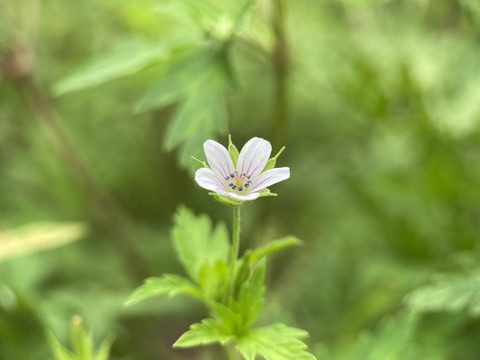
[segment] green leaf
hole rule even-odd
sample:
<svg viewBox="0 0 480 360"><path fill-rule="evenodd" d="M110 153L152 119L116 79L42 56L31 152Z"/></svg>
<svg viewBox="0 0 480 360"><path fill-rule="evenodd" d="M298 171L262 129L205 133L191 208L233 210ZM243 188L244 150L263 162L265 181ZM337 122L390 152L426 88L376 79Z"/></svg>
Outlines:
<svg viewBox="0 0 480 360"><path fill-rule="evenodd" d="M208 303L211 301L220 301L224 296L227 291L228 287L227 278L228 280L228 268L224 260L219 260L212 264L208 262L204 263L200 269L198 277L198 281L202 288L204 300Z"/></svg>
<svg viewBox="0 0 480 360"><path fill-rule="evenodd" d="M213 230L210 219L205 215L195 216L191 211L184 207L180 207L175 217L175 224L172 235L176 251L185 269L191 278L198 281L200 270L205 263L214 264L221 259L225 264L227 261L230 247L227 229L224 224L219 224Z"/></svg>
<svg viewBox="0 0 480 360"><path fill-rule="evenodd" d="M299 339L309 336L306 331L289 327L281 323L261 328L252 329L244 336L238 340L237 345L238 350L246 360L255 360L256 355L261 355L267 360L316 360L314 356L306 351L307 346Z"/></svg>
<svg viewBox="0 0 480 360"><path fill-rule="evenodd" d="M48 332L48 339L50 347L51 350L55 358L55 360L75 360L74 354L72 353L60 344L52 332Z"/></svg>
<svg viewBox="0 0 480 360"><path fill-rule="evenodd" d="M265 286L264 285L266 269L266 263L265 259L258 264L249 280L243 283L240 289L238 297L238 311L243 320L244 327L247 327L254 323L260 315L263 309L264 303Z"/></svg>
<svg viewBox="0 0 480 360"><path fill-rule="evenodd" d="M206 345L214 343L226 344L228 342L234 339L233 335L221 324L217 320L211 319L205 319L200 323L191 325L190 330L185 333L174 343L173 347L189 347L202 345Z"/></svg>
<svg viewBox="0 0 480 360"><path fill-rule="evenodd" d="M115 338L114 334L110 334L104 339L100 345L98 350L94 359L97 360L108 360L111 346Z"/></svg>
<svg viewBox="0 0 480 360"><path fill-rule="evenodd" d="M266 265L266 261L262 261L253 271L251 277L242 282L238 291L238 296L228 298L227 305L215 302L211 303L210 306L225 328L229 329L230 333L240 336L244 335L248 328L258 317L263 309L264 301L264 293L265 289L264 285ZM223 291L229 290L226 286Z"/></svg>
<svg viewBox="0 0 480 360"><path fill-rule="evenodd" d="M201 293L191 281L181 276L169 274L166 274L161 277L153 277L146 279L144 283L131 294L125 304L127 307L149 298L160 295L167 294L172 297L178 294L187 294L199 298L203 297Z"/></svg>
<svg viewBox="0 0 480 360"><path fill-rule="evenodd" d="M170 151L175 148L179 147L178 157L181 165L196 171L196 167L190 160L192 155L198 158L203 157L202 145L205 140L209 138L213 138L218 134L223 134L227 132L228 114L224 98L224 94L226 83L226 75L217 57L211 57L208 66L201 72L200 77L195 83L183 96L185 100L179 104L173 117L168 125L164 139L163 145L165 150Z"/></svg>
<svg viewBox="0 0 480 360"><path fill-rule="evenodd" d="M249 250L245 253L244 258L247 259L250 263L254 263L267 256L271 254L289 247L294 246L298 246L302 244L301 240L296 237L292 235L290 235L281 239L270 242L266 245L262 247L253 250Z"/></svg>
<svg viewBox="0 0 480 360"><path fill-rule="evenodd" d="M402 312L394 316L385 317L380 320L374 331L369 330L362 331L358 337L357 343L348 350L348 354L345 358L354 360L379 360L390 359L394 360L427 359L443 359L436 351L423 344L419 340L417 331L416 331L419 320L418 316L411 312Z"/></svg>
<svg viewBox="0 0 480 360"><path fill-rule="evenodd" d="M422 313L426 312L443 311L449 311L453 312L462 310L466 310L473 316L480 316L480 269L472 269L463 273L444 275L438 275L432 282L417 289L405 297L405 301L412 310Z"/></svg>
<svg viewBox="0 0 480 360"><path fill-rule="evenodd" d="M48 339L50 346L50 348L56 360L108 360L110 348L114 338L114 335L109 335L104 339L99 347L98 351L95 352L93 343L92 336L87 334L83 327L83 322L81 317L77 316L73 316L72 321L72 341L74 345L75 353L71 352L61 345L51 332L48 333Z"/></svg>
<svg viewBox="0 0 480 360"><path fill-rule="evenodd" d="M96 59L71 75L57 82L54 86L54 94L58 96L67 93L102 84L111 80L134 74L155 62L164 61L169 58L173 49L193 40L189 37L182 36L158 43L153 43L137 40L132 40L121 44L109 54Z"/></svg>
<svg viewBox="0 0 480 360"><path fill-rule="evenodd" d="M214 314L218 319L222 325L228 332L229 334L233 334L237 337L244 335L246 330L243 319L240 313L231 307L225 305L220 303L212 303L210 307L213 311Z"/></svg>
<svg viewBox="0 0 480 360"><path fill-rule="evenodd" d="M148 90L144 96L135 104L135 112L138 113L147 111L167 105L182 98L186 98L190 90L196 83L200 81L203 75L211 67L212 56L211 52L204 48L196 48L191 50L174 62L169 65L164 75L155 86Z"/></svg>
<svg viewBox="0 0 480 360"><path fill-rule="evenodd" d="M93 342L91 336L88 335L83 328L82 319L78 316L74 316L72 319L73 334L73 338L74 348L77 355L78 360L91 360L93 355Z"/></svg>

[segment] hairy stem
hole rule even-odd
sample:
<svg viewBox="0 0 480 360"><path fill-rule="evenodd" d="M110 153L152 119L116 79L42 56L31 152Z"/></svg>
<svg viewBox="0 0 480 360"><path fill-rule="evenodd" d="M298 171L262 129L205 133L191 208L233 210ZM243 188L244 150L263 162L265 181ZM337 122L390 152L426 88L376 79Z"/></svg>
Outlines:
<svg viewBox="0 0 480 360"><path fill-rule="evenodd" d="M230 289L229 293L232 298L234 294L235 276L235 266L238 256L240 240L240 207L233 207L233 222L232 237L232 241L230 261Z"/></svg>

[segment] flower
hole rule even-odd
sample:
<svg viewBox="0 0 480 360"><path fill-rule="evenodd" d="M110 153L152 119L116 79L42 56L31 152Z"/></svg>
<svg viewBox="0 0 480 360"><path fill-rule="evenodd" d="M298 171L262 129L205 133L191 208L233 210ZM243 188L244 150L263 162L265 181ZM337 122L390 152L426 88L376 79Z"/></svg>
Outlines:
<svg viewBox="0 0 480 360"><path fill-rule="evenodd" d="M273 158L269 160L272 148L270 142L262 138L254 137L247 142L239 153L230 139L229 152L224 146L213 140L207 140L203 145L209 168L205 163L201 162L204 167L197 170L195 176L196 182L203 188L211 191L218 199L231 205L237 206L246 201L254 200L261 196L276 195L271 193L266 187L290 178L290 171L289 167L273 168L278 157L283 149Z"/></svg>

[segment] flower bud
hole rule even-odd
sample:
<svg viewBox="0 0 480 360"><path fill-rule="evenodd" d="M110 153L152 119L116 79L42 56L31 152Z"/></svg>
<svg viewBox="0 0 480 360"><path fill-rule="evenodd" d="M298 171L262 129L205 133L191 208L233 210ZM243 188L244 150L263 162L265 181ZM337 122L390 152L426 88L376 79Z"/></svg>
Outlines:
<svg viewBox="0 0 480 360"><path fill-rule="evenodd" d="M229 139L228 152L232 160L234 166L236 167L237 161L239 156L239 152L235 145L233 144L231 139L231 135L229 135Z"/></svg>
<svg viewBox="0 0 480 360"><path fill-rule="evenodd" d="M285 146L284 145L274 157L269 159L265 167L262 172L264 172L266 171L274 168L276 164L277 159L284 150L285 148Z"/></svg>

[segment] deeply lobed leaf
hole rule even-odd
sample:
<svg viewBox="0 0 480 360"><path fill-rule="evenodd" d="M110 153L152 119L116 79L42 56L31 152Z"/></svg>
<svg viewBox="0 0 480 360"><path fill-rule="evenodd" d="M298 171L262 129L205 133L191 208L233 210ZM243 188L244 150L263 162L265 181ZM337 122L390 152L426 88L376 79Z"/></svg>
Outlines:
<svg viewBox="0 0 480 360"><path fill-rule="evenodd" d="M175 219L175 224L172 235L177 254L189 276L196 281L198 281L201 268L205 263L214 264L219 260L227 262L230 245L229 245L227 228L224 224L220 224L213 228L209 217L204 215L196 216L189 210L182 206L177 212Z"/></svg>
<svg viewBox="0 0 480 360"><path fill-rule="evenodd" d="M306 351L307 346L300 339L309 335L306 331L289 327L283 324L279 323L269 326L250 330L248 334L238 340L237 348L243 356L245 360L255 360L256 355L260 355L267 360L315 360L316 357Z"/></svg>
<svg viewBox="0 0 480 360"><path fill-rule="evenodd" d="M148 298L164 294L168 294L170 296L174 296L178 294L187 294L201 299L202 294L196 286L189 280L181 276L170 274L166 274L161 277L153 277L146 279L144 283L131 294L125 304L127 306L135 304Z"/></svg>
<svg viewBox="0 0 480 360"><path fill-rule="evenodd" d="M206 319L199 323L191 325L190 330L185 333L174 343L173 347L189 347L201 345L206 345L216 343L224 344L230 341L234 338L224 326L214 319Z"/></svg>

